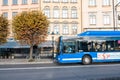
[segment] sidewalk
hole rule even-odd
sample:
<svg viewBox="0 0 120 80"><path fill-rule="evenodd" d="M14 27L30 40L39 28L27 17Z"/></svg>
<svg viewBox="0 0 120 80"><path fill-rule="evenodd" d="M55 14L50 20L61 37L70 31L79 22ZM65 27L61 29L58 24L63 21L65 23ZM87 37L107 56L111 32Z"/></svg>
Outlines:
<svg viewBox="0 0 120 80"><path fill-rule="evenodd" d="M28 62L28 59L0 59L0 65L4 65L13 64L40 64L53 63L53 59L34 59L36 60L32 62Z"/></svg>

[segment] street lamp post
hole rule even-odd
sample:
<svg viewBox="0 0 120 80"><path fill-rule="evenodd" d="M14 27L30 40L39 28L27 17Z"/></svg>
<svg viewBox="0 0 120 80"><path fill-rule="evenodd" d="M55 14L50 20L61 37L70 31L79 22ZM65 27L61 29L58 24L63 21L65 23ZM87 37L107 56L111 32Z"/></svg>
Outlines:
<svg viewBox="0 0 120 80"><path fill-rule="evenodd" d="M116 23L115 18L115 11L114 0L112 0L113 12L113 27L115 32L115 21Z"/></svg>
<svg viewBox="0 0 120 80"><path fill-rule="evenodd" d="M52 32L51 36L52 34L52 49L53 47L52 52L52 58L54 58L54 32Z"/></svg>

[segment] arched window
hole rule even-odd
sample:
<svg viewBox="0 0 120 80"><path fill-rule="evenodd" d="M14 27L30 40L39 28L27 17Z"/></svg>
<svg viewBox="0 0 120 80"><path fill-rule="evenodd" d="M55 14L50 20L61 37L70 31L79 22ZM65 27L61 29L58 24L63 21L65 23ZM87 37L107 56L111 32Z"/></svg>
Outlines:
<svg viewBox="0 0 120 80"><path fill-rule="evenodd" d="M77 18L77 8L76 7L72 7L71 10L71 18Z"/></svg>
<svg viewBox="0 0 120 80"><path fill-rule="evenodd" d="M59 18L60 16L60 11L58 6L55 6L53 9L53 18Z"/></svg>
<svg viewBox="0 0 120 80"><path fill-rule="evenodd" d="M67 3L69 1L67 0L62 0L63 3Z"/></svg>
<svg viewBox="0 0 120 80"><path fill-rule="evenodd" d="M18 3L18 0L12 0L12 4L15 5L19 4Z"/></svg>
<svg viewBox="0 0 120 80"><path fill-rule="evenodd" d="M27 4L28 1L26 0L22 0L22 4Z"/></svg>
<svg viewBox="0 0 120 80"><path fill-rule="evenodd" d="M38 2L38 0L32 0L32 4L37 4Z"/></svg>
<svg viewBox="0 0 120 80"><path fill-rule="evenodd" d="M2 0L4 6L5 4L5 6L8 5L8 0Z"/></svg>
<svg viewBox="0 0 120 80"><path fill-rule="evenodd" d="M66 23L64 23L62 28L63 28L62 32L63 30L63 35L68 35L69 33L69 25Z"/></svg>
<svg viewBox="0 0 120 80"><path fill-rule="evenodd" d="M68 11L67 7L63 7L62 12L62 18L68 18Z"/></svg>
<svg viewBox="0 0 120 80"><path fill-rule="evenodd" d="M71 0L71 3L77 3L77 0Z"/></svg>
<svg viewBox="0 0 120 80"><path fill-rule="evenodd" d="M72 26L72 30L71 30L73 35L77 34L78 24L77 23L73 23Z"/></svg>
<svg viewBox="0 0 120 80"><path fill-rule="evenodd" d="M50 18L50 8L51 7L47 6L44 8L44 12L47 17Z"/></svg>
<svg viewBox="0 0 120 80"><path fill-rule="evenodd" d="M96 6L96 0L89 0L89 6Z"/></svg>
<svg viewBox="0 0 120 80"><path fill-rule="evenodd" d="M44 0L45 3L49 3L51 1L49 0Z"/></svg>
<svg viewBox="0 0 120 80"><path fill-rule="evenodd" d="M3 17L8 18L8 12L4 12L2 13Z"/></svg>
<svg viewBox="0 0 120 80"><path fill-rule="evenodd" d="M55 34L59 34L59 29L60 31L59 26L59 24L54 24L53 28L55 29L53 29Z"/></svg>
<svg viewBox="0 0 120 80"><path fill-rule="evenodd" d="M53 2L57 3L58 2L60 1L58 0L53 0Z"/></svg>

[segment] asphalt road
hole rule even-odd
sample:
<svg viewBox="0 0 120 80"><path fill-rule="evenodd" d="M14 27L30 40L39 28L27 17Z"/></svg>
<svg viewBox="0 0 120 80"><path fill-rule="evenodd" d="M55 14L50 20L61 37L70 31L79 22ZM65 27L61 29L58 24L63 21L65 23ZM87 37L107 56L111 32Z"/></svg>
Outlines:
<svg viewBox="0 0 120 80"><path fill-rule="evenodd" d="M89 65L73 64L64 64L60 65L52 64L45 64L23 65L0 65L0 80L120 80L120 64L118 63L111 64L113 63L109 64L95 64Z"/></svg>

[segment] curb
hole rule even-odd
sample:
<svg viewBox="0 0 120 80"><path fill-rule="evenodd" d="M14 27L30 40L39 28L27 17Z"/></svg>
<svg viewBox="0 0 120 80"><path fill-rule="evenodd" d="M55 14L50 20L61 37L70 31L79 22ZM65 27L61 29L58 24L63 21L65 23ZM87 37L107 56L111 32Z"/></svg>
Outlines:
<svg viewBox="0 0 120 80"><path fill-rule="evenodd" d="M28 60L7 60L9 59L5 60L1 60L0 58L0 65L10 65L23 64L47 64L54 63L54 61L49 59L45 60L47 59L41 60L43 59L37 60L36 60L33 62L28 62Z"/></svg>

